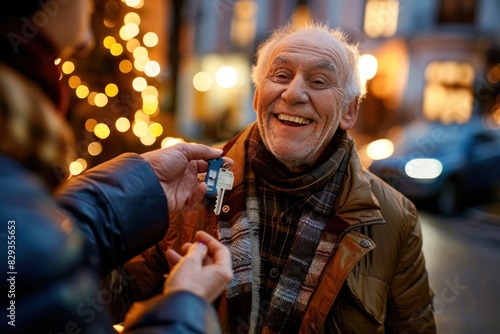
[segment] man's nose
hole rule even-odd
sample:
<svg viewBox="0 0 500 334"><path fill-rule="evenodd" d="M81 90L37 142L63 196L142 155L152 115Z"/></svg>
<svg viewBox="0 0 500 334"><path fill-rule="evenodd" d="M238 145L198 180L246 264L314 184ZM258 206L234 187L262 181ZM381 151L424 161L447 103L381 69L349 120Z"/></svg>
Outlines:
<svg viewBox="0 0 500 334"><path fill-rule="evenodd" d="M309 99L307 92L307 84L303 77L298 75L294 77L292 81L287 86L285 91L280 95L287 103L291 104L302 103L306 103Z"/></svg>

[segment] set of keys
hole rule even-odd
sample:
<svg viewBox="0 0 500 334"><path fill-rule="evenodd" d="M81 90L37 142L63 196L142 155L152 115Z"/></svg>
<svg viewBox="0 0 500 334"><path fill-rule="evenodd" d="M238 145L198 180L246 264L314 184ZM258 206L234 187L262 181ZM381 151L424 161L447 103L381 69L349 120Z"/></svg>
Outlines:
<svg viewBox="0 0 500 334"><path fill-rule="evenodd" d="M204 196L211 197L216 196L216 200L215 207L214 211L216 215L219 215L221 210L225 190L231 190L233 185L234 177L233 173L226 168L224 168L224 162L221 156L216 159L212 159L208 160L209 166L208 170L205 177L205 181L207 185L207 189Z"/></svg>

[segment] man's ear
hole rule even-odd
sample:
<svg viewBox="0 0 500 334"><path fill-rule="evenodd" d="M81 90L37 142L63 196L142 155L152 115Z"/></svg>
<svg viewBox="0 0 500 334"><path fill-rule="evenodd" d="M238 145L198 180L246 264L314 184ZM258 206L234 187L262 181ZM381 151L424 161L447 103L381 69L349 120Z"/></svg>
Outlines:
<svg viewBox="0 0 500 334"><path fill-rule="evenodd" d="M346 131L352 128L354 125L356 121L358 113L359 105L359 99L355 98L345 109L341 118L340 123L340 127L341 129Z"/></svg>
<svg viewBox="0 0 500 334"><path fill-rule="evenodd" d="M255 88L253 100L253 108L255 112L257 112L258 100L258 88Z"/></svg>

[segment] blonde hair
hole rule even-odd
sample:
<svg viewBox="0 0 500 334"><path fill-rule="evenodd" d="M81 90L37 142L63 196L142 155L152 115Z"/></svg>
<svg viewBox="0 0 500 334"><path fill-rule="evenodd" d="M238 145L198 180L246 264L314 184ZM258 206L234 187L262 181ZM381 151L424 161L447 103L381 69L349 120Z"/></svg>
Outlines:
<svg viewBox="0 0 500 334"><path fill-rule="evenodd" d="M328 34L342 45L344 49L346 58L344 63L348 68L341 69L345 75L345 90L344 92L346 105L355 99L359 100L365 95L366 89L365 84L360 77L358 64L359 56L358 45L348 41L347 36L340 28L331 28L325 24L312 22L304 26L295 26L290 23L275 30L268 39L264 41L259 45L256 56L256 62L253 66L251 76L254 86L258 87L264 78L266 69L271 52L277 43L289 35L299 31L308 30L322 31Z"/></svg>

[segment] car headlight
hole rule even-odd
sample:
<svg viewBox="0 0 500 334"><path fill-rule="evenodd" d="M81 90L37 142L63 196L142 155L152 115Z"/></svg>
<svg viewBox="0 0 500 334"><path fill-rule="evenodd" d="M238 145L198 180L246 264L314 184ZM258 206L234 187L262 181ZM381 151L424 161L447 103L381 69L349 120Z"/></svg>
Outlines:
<svg viewBox="0 0 500 334"><path fill-rule="evenodd" d="M380 160L385 159L391 156L394 152L394 146L393 142L388 139L380 139L374 141L367 145L366 152L369 158L373 160Z"/></svg>
<svg viewBox="0 0 500 334"><path fill-rule="evenodd" d="M441 175L443 168L442 164L439 160L435 159L430 159L420 158L418 159L414 159L409 161L405 166L405 171L408 176L412 178L419 179L434 179Z"/></svg>

